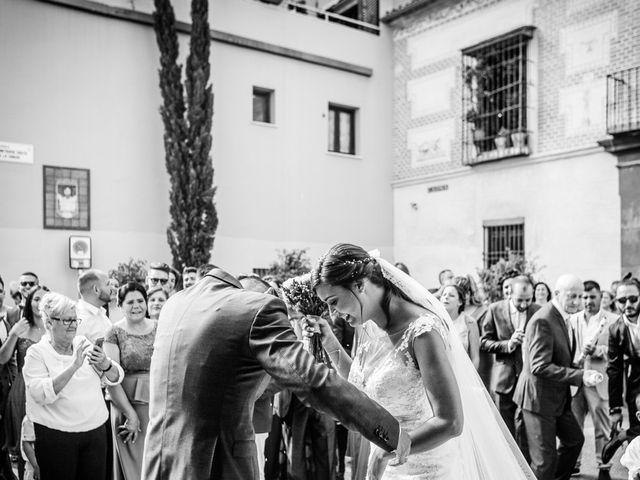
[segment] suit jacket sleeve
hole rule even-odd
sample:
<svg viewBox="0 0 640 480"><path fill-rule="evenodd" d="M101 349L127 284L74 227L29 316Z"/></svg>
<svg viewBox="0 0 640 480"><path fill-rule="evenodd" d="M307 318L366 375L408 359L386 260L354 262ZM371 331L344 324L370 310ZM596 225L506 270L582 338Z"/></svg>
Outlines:
<svg viewBox="0 0 640 480"><path fill-rule="evenodd" d="M555 381L561 383L566 383L578 386L582 384L583 370L563 366L553 363L553 334L548 320L544 318L540 318L529 323L527 337L530 361L530 365L532 374L545 379Z"/></svg>
<svg viewBox="0 0 640 480"><path fill-rule="evenodd" d="M608 365L607 367L609 402L610 407L623 407L623 388L624 366L624 352L621 331L616 322L610 326L609 332L608 355Z"/></svg>
<svg viewBox="0 0 640 480"><path fill-rule="evenodd" d="M297 340L288 320L284 304L276 298L268 300L258 312L251 328L249 343L250 348L264 369L283 387L289 389L312 407L336 418L348 428L359 432L370 441L387 451L396 449L399 435L399 423L393 416L350 383L340 377L335 370L331 370L322 364L316 363L315 359L304 349L302 343Z"/></svg>
<svg viewBox="0 0 640 480"><path fill-rule="evenodd" d="M489 308L482 322L482 335L480 341L480 346L482 351L490 353L509 353L508 340L499 340L498 337L495 321L495 308Z"/></svg>

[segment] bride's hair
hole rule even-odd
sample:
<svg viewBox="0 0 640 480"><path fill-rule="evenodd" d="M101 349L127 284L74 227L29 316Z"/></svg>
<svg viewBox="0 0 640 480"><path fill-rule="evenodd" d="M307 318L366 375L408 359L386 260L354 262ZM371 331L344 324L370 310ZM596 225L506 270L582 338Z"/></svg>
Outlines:
<svg viewBox="0 0 640 480"><path fill-rule="evenodd" d="M404 293L384 277L379 263L362 248L353 244L339 243L330 248L319 260L311 272L311 284L314 289L321 284L325 284L350 288L353 283L366 278L374 284L383 288L385 292L381 306L386 315L389 316L389 305L392 296L397 296L407 301L412 302Z"/></svg>

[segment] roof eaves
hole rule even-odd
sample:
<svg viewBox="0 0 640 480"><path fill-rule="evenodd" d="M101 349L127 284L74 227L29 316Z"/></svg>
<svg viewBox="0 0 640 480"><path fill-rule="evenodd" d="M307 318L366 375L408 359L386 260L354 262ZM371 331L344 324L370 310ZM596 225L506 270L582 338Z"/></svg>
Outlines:
<svg viewBox="0 0 640 480"><path fill-rule="evenodd" d="M402 16L412 13L422 8L430 5L436 2L438 0L414 0L403 6L398 7L392 10L383 17L380 21L387 23L391 22Z"/></svg>

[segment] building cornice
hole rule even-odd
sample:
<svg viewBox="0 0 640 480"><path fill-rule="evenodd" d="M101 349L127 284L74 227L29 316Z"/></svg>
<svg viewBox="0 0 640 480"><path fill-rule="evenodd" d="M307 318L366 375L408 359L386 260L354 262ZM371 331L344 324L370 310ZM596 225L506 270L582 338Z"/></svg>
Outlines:
<svg viewBox="0 0 640 480"><path fill-rule="evenodd" d="M281 46L218 30L210 29L210 36L213 41L258 51L346 72L368 77L373 76L373 69L363 66L346 62L323 56ZM153 16L149 13L136 11L103 4L97 1L85 0L36 0L41 2L70 8L93 14L149 26L153 27ZM176 21L176 31L186 34L191 33L191 23Z"/></svg>
<svg viewBox="0 0 640 480"><path fill-rule="evenodd" d="M546 152L525 157L518 157L510 159L505 159L489 163L470 166L461 167L443 172L418 176L405 179L398 180L391 183L392 188L401 188L414 185L426 184L466 176L474 173L483 173L489 171L517 168L578 157L594 155L605 152L604 148L598 145L594 146L589 145L584 147Z"/></svg>

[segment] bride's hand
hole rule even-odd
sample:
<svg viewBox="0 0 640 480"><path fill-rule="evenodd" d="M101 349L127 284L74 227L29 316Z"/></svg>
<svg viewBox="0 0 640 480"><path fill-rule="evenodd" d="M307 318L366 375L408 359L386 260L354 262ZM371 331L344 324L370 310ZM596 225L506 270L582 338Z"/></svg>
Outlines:
<svg viewBox="0 0 640 480"><path fill-rule="evenodd" d="M335 338L335 336L327 320L319 316L311 315L307 315L302 318L301 324L303 336L310 337L318 332L320 334L323 345Z"/></svg>

